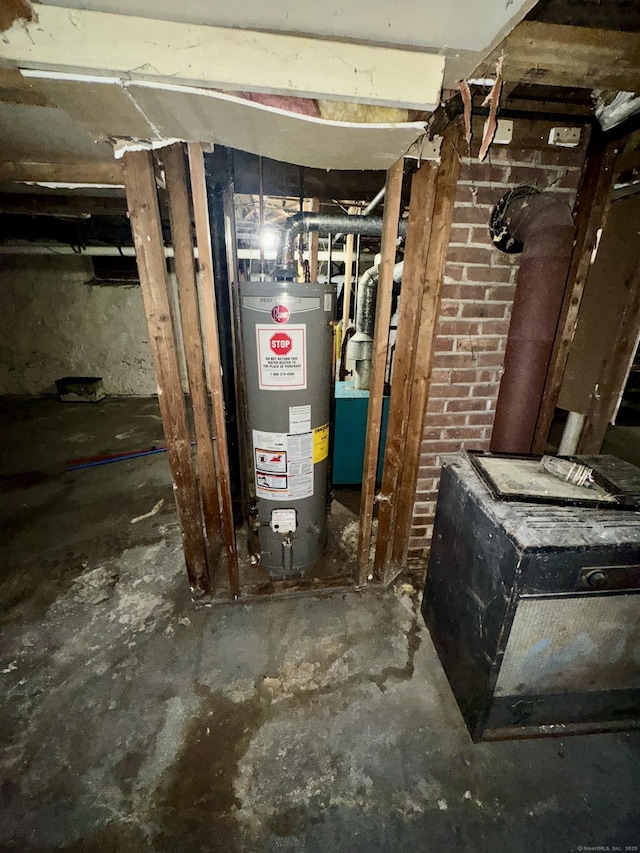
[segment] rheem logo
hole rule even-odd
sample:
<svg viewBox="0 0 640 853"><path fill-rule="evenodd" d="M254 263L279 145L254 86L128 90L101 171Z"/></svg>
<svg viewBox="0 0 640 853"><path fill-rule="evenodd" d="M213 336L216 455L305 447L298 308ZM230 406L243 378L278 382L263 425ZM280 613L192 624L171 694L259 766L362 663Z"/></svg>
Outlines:
<svg viewBox="0 0 640 853"><path fill-rule="evenodd" d="M286 355L292 350L292 340L290 336L283 332L278 332L271 336L270 341L270 349L277 355Z"/></svg>
<svg viewBox="0 0 640 853"><path fill-rule="evenodd" d="M272 309L271 314L273 321L277 323L287 323L290 317L290 312L287 306L279 304Z"/></svg>

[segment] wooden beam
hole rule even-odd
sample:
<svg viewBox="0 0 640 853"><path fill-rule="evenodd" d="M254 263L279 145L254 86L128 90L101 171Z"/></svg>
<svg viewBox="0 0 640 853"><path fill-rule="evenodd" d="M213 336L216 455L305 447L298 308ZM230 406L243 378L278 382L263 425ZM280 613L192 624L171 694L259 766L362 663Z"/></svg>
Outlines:
<svg viewBox="0 0 640 853"><path fill-rule="evenodd" d="M210 226L202 145L196 143L187 144L200 275L199 280L203 328L209 366L209 380L212 398L217 450L217 465L221 504L221 512L231 596L237 599L240 594L239 573L231 492L231 482L226 427L223 389L221 375L219 337L215 301L215 289Z"/></svg>
<svg viewBox="0 0 640 853"><path fill-rule="evenodd" d="M118 160L104 161L68 163L34 162L26 161L14 162L0 161L0 183L9 182L32 183L57 183L71 186L94 185L103 185L124 186L122 162Z"/></svg>
<svg viewBox="0 0 640 853"><path fill-rule="evenodd" d="M383 404L384 378L386 366L393 283L393 270L395 263L398 228L401 200L404 162L401 158L387 172L377 295L372 367L368 405L366 439L364 457L358 549L357 557L359 585L367 583L372 532L373 515Z"/></svg>
<svg viewBox="0 0 640 853"><path fill-rule="evenodd" d="M632 279L628 283L629 295L626 307L620 321L619 333L609 357L603 367L598 384L599 392L598 396L592 395L592 404L578 446L578 453L583 454L596 454L600 452L607 429L614 416L619 398L624 389L630 365L634 357L638 343L640 328L640 263L636 268Z"/></svg>
<svg viewBox="0 0 640 853"><path fill-rule="evenodd" d="M173 21L74 8L68 8L38 4L38 21L14 27L0 40L0 57L18 65L65 68L103 73L110 71L138 79L146 75L157 81L204 86L236 91L261 91L267 88L270 93L363 102L417 109L429 109L438 103L446 57L419 47L398 48L313 37Z"/></svg>
<svg viewBox="0 0 640 853"><path fill-rule="evenodd" d="M179 370L175 334L171 314L166 267L152 155L148 150L124 154L123 163L128 205L156 379L159 403L178 513L182 530L182 539L188 576L193 589L208 594L210 588L200 502L192 458L182 385Z"/></svg>
<svg viewBox="0 0 640 853"><path fill-rule="evenodd" d="M125 197L114 197L55 195L36 193L0 193L0 213L37 216L79 217L91 215L126 216L127 210L127 205Z"/></svg>
<svg viewBox="0 0 640 853"><path fill-rule="evenodd" d="M571 346L575 335L581 303L599 230L604 227L611 202L611 191L617 170L616 163L621 142L606 143L602 134L594 127L591 137L575 205L576 239L569 269L563 304L536 426L532 448L534 454L545 453L548 438Z"/></svg>
<svg viewBox="0 0 640 853"><path fill-rule="evenodd" d="M169 205L170 221L176 273L182 335L195 431L196 446L205 528L212 558L213 548L219 541L221 528L216 469L209 411L209 396L207 387L197 284L191 216L184 145L178 144L164 149L162 154Z"/></svg>
<svg viewBox="0 0 640 853"><path fill-rule="evenodd" d="M420 317L420 313L416 308L429 298L429 290L438 284L427 278L427 267L431 237L438 165L437 161L424 161L412 180L411 195L400 301L387 433L374 565L374 579L386 583L400 567L391 565L391 552L399 497L398 488L406 453L405 443L408 431L411 396L413 385Z"/></svg>
<svg viewBox="0 0 640 853"><path fill-rule="evenodd" d="M37 19L37 16L33 9L32 4L26 0L4 0L0 7L0 32L4 32L10 29L13 25L18 23L22 25Z"/></svg>
<svg viewBox="0 0 640 853"><path fill-rule="evenodd" d="M391 565L404 565L407 553L422 443L424 424L433 360L433 349L438 318L440 313L441 291L448 247L460 164L460 152L465 150L464 131L459 119L445 131L440 154L441 160L436 179L433 221L425 267L423 296L420 308L419 328L416 346L414 371L411 386L411 396L404 443L404 459L396 497L396 513L391 554Z"/></svg>
<svg viewBox="0 0 640 853"><path fill-rule="evenodd" d="M0 68L0 103L18 104L32 106L55 106L26 78L21 74L19 68Z"/></svg>
<svg viewBox="0 0 640 853"><path fill-rule="evenodd" d="M522 21L481 65L484 70L504 52L503 78L507 81L555 86L633 91L640 91L640 33L569 26L532 21Z"/></svg>

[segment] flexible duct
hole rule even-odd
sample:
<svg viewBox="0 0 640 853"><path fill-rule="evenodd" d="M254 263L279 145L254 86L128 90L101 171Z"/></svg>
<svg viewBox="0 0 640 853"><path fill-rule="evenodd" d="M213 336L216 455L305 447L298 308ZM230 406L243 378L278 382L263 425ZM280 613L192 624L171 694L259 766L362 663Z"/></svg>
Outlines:
<svg viewBox="0 0 640 853"><path fill-rule="evenodd" d="M285 226L284 235L276 263L273 278L292 278L296 277L295 264L295 238L303 232L318 231L329 234L335 234L339 232L346 234L351 233L374 237L380 237L382 233L383 217L359 216L344 214L324 214L300 212L289 217ZM398 233L403 236L406 232L407 222L402 218L399 222Z"/></svg>
<svg viewBox="0 0 640 853"><path fill-rule="evenodd" d="M347 356L355 362L354 377L354 389L359 390L369 390L371 369L373 354L373 340L375 321L379 267L375 266L365 271L358 282L356 296L355 325L355 333L348 343L347 348ZM393 275L393 282L398 283L402 280L404 262L400 262L394 266Z"/></svg>
<svg viewBox="0 0 640 853"><path fill-rule="evenodd" d="M530 453L564 295L567 275L573 247L575 229L570 210L567 204L529 187L520 187L506 195L496 207L491 220L492 239L497 247L509 253L522 252L505 355L504 372L501 381L491 442L491 451L524 454Z"/></svg>

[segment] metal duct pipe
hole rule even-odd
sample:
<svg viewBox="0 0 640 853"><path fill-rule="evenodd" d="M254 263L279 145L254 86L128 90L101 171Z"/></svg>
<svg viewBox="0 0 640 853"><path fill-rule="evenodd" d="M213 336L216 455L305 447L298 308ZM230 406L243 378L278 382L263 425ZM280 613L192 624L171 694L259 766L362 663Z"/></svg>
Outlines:
<svg viewBox="0 0 640 853"><path fill-rule="evenodd" d="M345 214L322 214L306 212L299 212L288 218L285 228L284 237L279 252L274 273L274 278L295 278L294 266L295 262L295 239L300 233L312 231L321 231L325 233L350 233L376 237L382 236L383 217L360 216ZM402 218L399 222L399 235L405 235L407 226L407 221Z"/></svg>
<svg viewBox="0 0 640 853"><path fill-rule="evenodd" d="M352 215L358 215L367 216L380 204L384 197L386 192L386 183L378 192L369 204L358 214L349 214ZM336 241L340 240L344 235L343 233L339 233L335 237Z"/></svg>
<svg viewBox="0 0 640 853"><path fill-rule="evenodd" d="M386 184L381 188L373 199L362 211L361 215L366 216L368 215L380 204L384 197L386 192Z"/></svg>
<svg viewBox="0 0 640 853"><path fill-rule="evenodd" d="M491 220L491 233L495 245L508 253L522 252L505 356L504 371L501 381L491 442L491 451L524 454L530 453L563 299L569 265L572 254L575 230L571 213L567 204L529 187L519 187L506 195L495 208Z"/></svg>
<svg viewBox="0 0 640 853"><path fill-rule="evenodd" d="M348 343L347 348L348 357L355 361L354 380L354 389L359 390L369 390L373 350L373 340L375 321L379 267L375 266L365 271L358 282L356 296L355 325L355 333ZM396 264L393 271L393 281L397 283L401 282L403 271L403 261Z"/></svg>

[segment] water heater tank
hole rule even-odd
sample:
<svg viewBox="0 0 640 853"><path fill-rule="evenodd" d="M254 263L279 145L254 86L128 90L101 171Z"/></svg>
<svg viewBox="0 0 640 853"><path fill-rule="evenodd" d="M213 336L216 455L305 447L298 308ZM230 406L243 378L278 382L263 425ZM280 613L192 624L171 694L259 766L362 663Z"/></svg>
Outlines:
<svg viewBox="0 0 640 853"><path fill-rule="evenodd" d="M253 488L258 504L258 534L262 564L275 578L301 574L324 554L327 538L327 507L330 484L329 436L332 392L333 320L335 309L335 285L280 281L240 283L242 351L246 384Z"/></svg>

